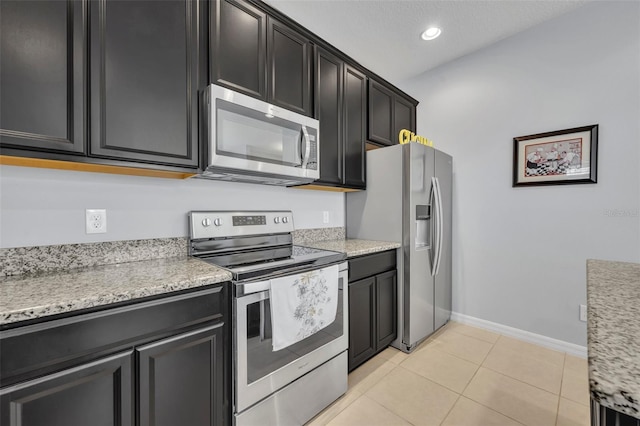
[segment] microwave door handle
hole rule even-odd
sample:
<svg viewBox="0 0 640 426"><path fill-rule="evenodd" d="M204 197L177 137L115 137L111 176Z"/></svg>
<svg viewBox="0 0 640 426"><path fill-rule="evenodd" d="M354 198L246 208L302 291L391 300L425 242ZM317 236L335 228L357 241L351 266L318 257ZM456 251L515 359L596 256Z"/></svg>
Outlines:
<svg viewBox="0 0 640 426"><path fill-rule="evenodd" d="M304 154L302 158L302 166L301 164L302 169L306 169L307 168L307 164L309 160L310 154L310 140L308 131L306 127L307 126L302 126L302 133L303 137L301 139L301 143L303 140L304 144Z"/></svg>

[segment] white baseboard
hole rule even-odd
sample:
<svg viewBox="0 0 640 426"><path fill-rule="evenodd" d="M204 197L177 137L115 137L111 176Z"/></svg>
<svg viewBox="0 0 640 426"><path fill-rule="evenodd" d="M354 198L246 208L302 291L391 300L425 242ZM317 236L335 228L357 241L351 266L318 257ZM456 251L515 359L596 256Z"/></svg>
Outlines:
<svg viewBox="0 0 640 426"><path fill-rule="evenodd" d="M587 348L579 345L552 338L512 327L489 321L454 312L451 312L451 320L457 322L495 332L503 335L535 344L582 358L587 358Z"/></svg>

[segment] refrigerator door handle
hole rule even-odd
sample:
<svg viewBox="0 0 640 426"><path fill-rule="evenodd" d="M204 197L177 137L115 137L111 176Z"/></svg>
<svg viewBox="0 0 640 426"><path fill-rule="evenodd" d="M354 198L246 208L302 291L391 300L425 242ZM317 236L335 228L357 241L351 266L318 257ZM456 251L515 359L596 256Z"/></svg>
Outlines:
<svg viewBox="0 0 640 426"><path fill-rule="evenodd" d="M432 225L430 239L430 248L431 272L431 276L435 276L437 269L437 248L439 243L438 238L437 209L437 180L434 176L431 179L431 188L430 201L431 211Z"/></svg>
<svg viewBox="0 0 640 426"><path fill-rule="evenodd" d="M437 247L436 252L435 267L432 273L433 276L437 275L440 268L443 243L443 239L444 227L443 222L442 199L440 184L438 178L434 177L435 189L435 195L437 218L437 224L436 222L437 230Z"/></svg>

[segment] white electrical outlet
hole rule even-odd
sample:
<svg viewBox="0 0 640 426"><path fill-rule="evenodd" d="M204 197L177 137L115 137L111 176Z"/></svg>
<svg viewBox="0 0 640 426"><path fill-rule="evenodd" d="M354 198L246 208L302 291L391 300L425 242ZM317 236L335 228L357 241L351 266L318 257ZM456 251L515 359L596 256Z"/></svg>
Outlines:
<svg viewBox="0 0 640 426"><path fill-rule="evenodd" d="M323 223L328 224L330 221L329 211L323 211Z"/></svg>
<svg viewBox="0 0 640 426"><path fill-rule="evenodd" d="M87 234L102 233L107 233L107 218L105 209L86 209L86 222L85 220Z"/></svg>
<svg viewBox="0 0 640 426"><path fill-rule="evenodd" d="M587 320L587 306L582 304L580 305L579 306L579 317L580 321L586 322Z"/></svg>

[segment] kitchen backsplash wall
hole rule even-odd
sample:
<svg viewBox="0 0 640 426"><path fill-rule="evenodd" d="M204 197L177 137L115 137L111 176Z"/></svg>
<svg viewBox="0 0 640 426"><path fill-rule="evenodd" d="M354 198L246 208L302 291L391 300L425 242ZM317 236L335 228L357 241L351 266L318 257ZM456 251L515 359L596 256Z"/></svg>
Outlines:
<svg viewBox="0 0 640 426"><path fill-rule="evenodd" d="M0 216L0 247L4 248L114 241L186 237L188 233L187 213L192 210L293 210L295 229L344 227L344 194L340 193L196 179L178 180L7 166L0 166L1 211ZM85 234L85 209L107 209L107 234ZM324 211L329 213L329 223L323 223Z"/></svg>
<svg viewBox="0 0 640 426"><path fill-rule="evenodd" d="M187 255L188 237L179 237L177 238L170 238L105 242L9 248L0 249L0 277L18 275L29 273L49 272L102 265Z"/></svg>
<svg viewBox="0 0 640 426"><path fill-rule="evenodd" d="M187 255L188 249L188 237L178 237L176 238L166 238L139 240L131 240L89 243L54 245L8 248L0 248L0 277L12 276L16 275L56 271L95 266ZM345 228L341 227L327 228L301 229L294 231L293 237L294 244L302 245L313 242L328 240L337 240L345 238Z"/></svg>
<svg viewBox="0 0 640 426"><path fill-rule="evenodd" d="M345 227L334 227L332 228L301 229L300 229L293 232L293 243L297 245L303 245L307 243L319 241L334 240L340 240L345 239Z"/></svg>

